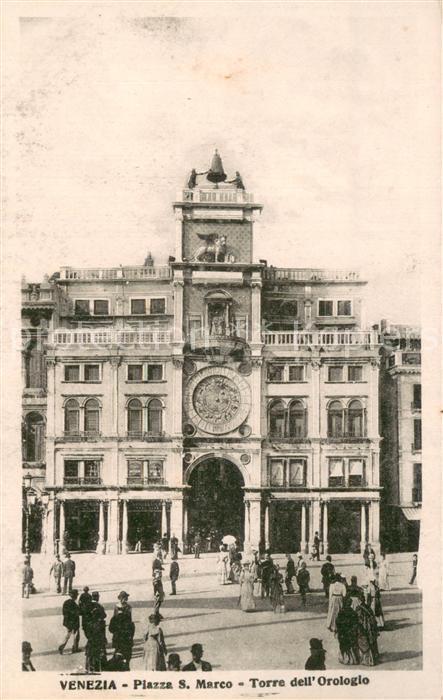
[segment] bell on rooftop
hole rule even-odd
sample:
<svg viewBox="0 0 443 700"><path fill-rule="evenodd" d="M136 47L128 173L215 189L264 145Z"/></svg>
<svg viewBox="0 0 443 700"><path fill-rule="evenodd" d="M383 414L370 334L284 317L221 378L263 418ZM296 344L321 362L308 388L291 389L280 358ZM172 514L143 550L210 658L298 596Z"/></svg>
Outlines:
<svg viewBox="0 0 443 700"><path fill-rule="evenodd" d="M214 183L224 182L227 176L224 171L222 162L221 158L216 148L207 176L208 180Z"/></svg>

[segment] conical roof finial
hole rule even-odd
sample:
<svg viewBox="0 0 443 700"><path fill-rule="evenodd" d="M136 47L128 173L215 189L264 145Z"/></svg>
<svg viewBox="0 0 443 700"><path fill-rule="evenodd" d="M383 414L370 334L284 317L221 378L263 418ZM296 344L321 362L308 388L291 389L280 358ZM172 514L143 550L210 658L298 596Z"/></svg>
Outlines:
<svg viewBox="0 0 443 700"><path fill-rule="evenodd" d="M217 149L215 150L207 176L208 180L215 183L224 182L227 176L224 171L222 161Z"/></svg>

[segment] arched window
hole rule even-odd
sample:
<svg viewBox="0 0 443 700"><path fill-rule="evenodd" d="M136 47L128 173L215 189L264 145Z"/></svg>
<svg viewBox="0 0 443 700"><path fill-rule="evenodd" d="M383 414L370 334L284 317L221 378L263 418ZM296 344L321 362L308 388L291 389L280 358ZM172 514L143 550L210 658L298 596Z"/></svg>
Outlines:
<svg viewBox="0 0 443 700"><path fill-rule="evenodd" d="M348 407L347 424L347 432L350 437L362 437L364 434L364 411L361 402L358 400L354 400L350 402Z"/></svg>
<svg viewBox="0 0 443 700"><path fill-rule="evenodd" d="M159 435L162 433L163 425L163 407L162 402L158 399L152 399L148 405L148 432L155 435Z"/></svg>
<svg viewBox="0 0 443 700"><path fill-rule="evenodd" d="M269 433L271 437L284 437L285 433L285 412L286 414L284 403L280 400L275 400L270 404L269 411Z"/></svg>
<svg viewBox="0 0 443 700"><path fill-rule="evenodd" d="M85 432L98 434L100 429L100 407L99 403L97 399L89 399L85 405Z"/></svg>
<svg viewBox="0 0 443 700"><path fill-rule="evenodd" d="M291 401L289 409L289 419L288 423L289 431L289 437L302 438L306 436L306 410L301 400Z"/></svg>
<svg viewBox="0 0 443 700"><path fill-rule="evenodd" d="M342 404L338 401L333 401L329 404L328 411L328 436L335 438L339 437L343 437L344 431L344 413Z"/></svg>
<svg viewBox="0 0 443 700"><path fill-rule="evenodd" d="M45 435L45 427L44 420L41 414L32 412L26 416L24 428L24 452L23 456L25 461L32 462L37 462L44 461L45 447L44 439Z"/></svg>
<svg viewBox="0 0 443 700"><path fill-rule="evenodd" d="M143 430L143 408L140 399L131 399L128 404L128 433L141 433Z"/></svg>
<svg viewBox="0 0 443 700"><path fill-rule="evenodd" d="M69 399L65 405L65 432L69 434L79 433L80 415L80 410L78 402L76 399Z"/></svg>

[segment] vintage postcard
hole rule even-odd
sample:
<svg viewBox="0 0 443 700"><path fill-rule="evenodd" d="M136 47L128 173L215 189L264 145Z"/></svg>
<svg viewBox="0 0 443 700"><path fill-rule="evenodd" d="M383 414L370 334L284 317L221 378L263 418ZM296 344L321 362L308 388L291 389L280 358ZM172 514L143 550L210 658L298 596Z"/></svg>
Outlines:
<svg viewBox="0 0 443 700"><path fill-rule="evenodd" d="M439 698L441 690L440 197L440 3L435 1L289 2L54 2L3 2L4 168L2 427L2 699L174 697Z"/></svg>

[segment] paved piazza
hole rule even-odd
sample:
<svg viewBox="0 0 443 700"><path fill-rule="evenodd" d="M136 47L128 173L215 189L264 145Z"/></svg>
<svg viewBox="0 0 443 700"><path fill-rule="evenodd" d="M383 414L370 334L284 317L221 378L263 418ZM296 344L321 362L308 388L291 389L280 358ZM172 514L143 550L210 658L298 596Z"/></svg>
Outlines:
<svg viewBox="0 0 443 700"><path fill-rule="evenodd" d="M287 612L274 614L268 601L257 600L257 612L244 614L238 606L239 585L218 586L215 555L202 555L200 561L188 556L179 560L181 571L176 598L169 596L170 586L167 577L170 561L166 561L164 583L166 598L162 610L165 619L162 624L168 651L179 653L184 664L190 660L189 648L193 642L201 642L205 650L205 658L213 664L214 670L263 669L303 669L309 650L309 639L314 636L321 638L327 652L326 669L369 670L418 670L422 668L422 614L420 589L408 584L412 554L391 555L391 591L382 593L386 627L379 637L381 663L372 669L363 666L343 667L338 663L338 643L326 628L327 603L321 588L320 563L308 562L313 592L308 597L307 607L303 610L299 595L286 596ZM72 555L77 565L76 587L80 592L84 585L99 591L109 620L120 589L129 591L136 631L131 670L143 669L142 640L152 603L151 554L101 557L89 554ZM61 612L64 596L49 593L48 586L50 562L39 555L33 555L34 580L39 593L24 601L24 639L30 640L34 650L33 659L36 670L72 671L84 669L84 653L59 655L57 648L64 636ZM363 576L363 564L359 555L337 556L332 558L337 570L349 579L351 575ZM283 555L273 558L284 566ZM80 643L82 651L86 642L82 633Z"/></svg>

